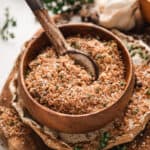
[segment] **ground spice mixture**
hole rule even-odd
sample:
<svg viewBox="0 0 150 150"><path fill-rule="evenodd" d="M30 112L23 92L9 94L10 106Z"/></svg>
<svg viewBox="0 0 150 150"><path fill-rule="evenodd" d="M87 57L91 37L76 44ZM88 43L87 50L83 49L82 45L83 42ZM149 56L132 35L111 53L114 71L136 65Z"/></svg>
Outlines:
<svg viewBox="0 0 150 150"><path fill-rule="evenodd" d="M150 86L150 66L146 65L141 65L139 66L135 66L135 73L137 77L137 79L133 95L125 112L120 118L117 118L112 122L99 130L96 131L83 134L69 134L59 133L59 137L64 141L69 144L74 146L76 148L80 148L80 150L98 150L96 149L102 150L106 148L107 149L111 148L113 144L118 142L118 141L122 143L126 141L135 136L134 134L136 134L140 129L144 123L145 116L149 113L150 107L150 95L147 91L149 90ZM117 147L111 150L126 149L125 148L127 147L125 145L121 145Z"/></svg>
<svg viewBox="0 0 150 150"><path fill-rule="evenodd" d="M25 82L28 90L33 97L41 104L46 106L55 111L63 113L72 114L84 114L94 112L109 106L117 100L122 94L126 86L126 82L124 76L124 65L116 43L115 41L102 41L97 38L76 36L74 37L70 37L66 40L71 46L75 48L80 49L91 56L97 63L99 67L100 73L99 77L97 81L92 82L92 77L83 67L78 64L68 56L61 56L58 58L56 57L54 52L51 47L48 47L32 61L31 61L29 65L29 69L25 77Z"/></svg>
<svg viewBox="0 0 150 150"><path fill-rule="evenodd" d="M2 132L2 133L6 138L10 138L16 136L25 136L29 135L30 131L31 132L21 121L17 113L14 109L6 108L2 106L0 106L0 132Z"/></svg>

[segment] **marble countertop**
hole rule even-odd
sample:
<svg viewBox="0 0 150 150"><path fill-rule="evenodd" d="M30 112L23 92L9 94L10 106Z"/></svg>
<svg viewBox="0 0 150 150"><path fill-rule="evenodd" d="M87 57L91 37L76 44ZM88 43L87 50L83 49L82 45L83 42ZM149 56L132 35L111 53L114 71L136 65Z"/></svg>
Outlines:
<svg viewBox="0 0 150 150"><path fill-rule="evenodd" d="M30 38L36 31L40 26L36 20L30 9L29 9L24 0L0 0L1 7L0 12L0 25L1 27L5 17L4 18L5 8L9 7L11 16L12 16L16 19L17 23L17 27L13 28L10 28L10 30L14 32L16 37L15 38L8 41L2 41L4 40L0 39L0 92L10 72L17 57L21 50L21 48L24 42ZM0 150L6 150L5 146L3 144L1 140L0 142Z"/></svg>
<svg viewBox="0 0 150 150"><path fill-rule="evenodd" d="M4 18L5 8L9 7L11 16L12 16L16 19L17 23L17 27L13 28L10 28L10 30L14 32L16 37L15 38L8 41L4 41L0 39L0 92L9 74L14 63L16 58L20 52L23 44L26 40L30 39L30 38L36 31L40 26L38 22L36 20L30 9L29 9L24 0L10 0L8 1L4 0L0 0L1 7L0 12L0 27L5 18L5 16Z"/></svg>

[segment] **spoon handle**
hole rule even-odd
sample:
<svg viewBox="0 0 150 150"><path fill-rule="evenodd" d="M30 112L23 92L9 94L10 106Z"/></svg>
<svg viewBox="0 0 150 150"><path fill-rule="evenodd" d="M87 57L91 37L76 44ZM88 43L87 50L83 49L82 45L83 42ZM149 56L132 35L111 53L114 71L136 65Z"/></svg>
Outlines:
<svg viewBox="0 0 150 150"><path fill-rule="evenodd" d="M47 10L43 8L45 7L44 6L41 0L26 0L27 3L32 10L33 12L36 16L40 23L44 29L48 37L51 41L53 44L55 49L58 56L63 54L64 53L65 53L68 48L67 44L63 36L52 19L50 17Z"/></svg>

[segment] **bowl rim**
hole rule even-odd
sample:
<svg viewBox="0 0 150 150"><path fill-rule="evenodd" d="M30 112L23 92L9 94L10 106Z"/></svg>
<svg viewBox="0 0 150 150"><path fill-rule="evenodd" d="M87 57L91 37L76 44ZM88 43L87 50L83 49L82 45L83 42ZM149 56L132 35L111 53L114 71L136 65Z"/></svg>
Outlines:
<svg viewBox="0 0 150 150"><path fill-rule="evenodd" d="M118 103L125 95L133 79L133 74L134 74L133 70L134 70L133 64L129 53L127 48L120 39L116 35L104 28L100 26L92 24L93 23L68 23L70 24L65 24L57 26L60 28L60 29L65 27L66 28L70 26L74 27L76 26L80 26L85 27L83 26L90 27L100 30L106 34L110 36L115 40L121 44L123 48L121 51L125 51L126 54L128 58L129 65L129 69L128 69L130 73L129 74L127 79L127 83L125 88L123 92L119 98L113 103L107 107L104 107L104 108L94 112L83 114L67 114L55 111L41 104L35 99L34 99L28 91L25 84L23 69L24 64L24 60L28 51L29 48L31 44L33 44L37 38L41 36L41 33L42 35L44 31L43 29L39 29L35 34L36 38L35 39L33 35L33 37L29 43L25 48L23 53L22 58L20 62L19 69L19 74L22 86L23 89L28 98L36 105L45 111L55 115L69 118L79 118L84 117L93 116L99 113L105 112L106 111Z"/></svg>

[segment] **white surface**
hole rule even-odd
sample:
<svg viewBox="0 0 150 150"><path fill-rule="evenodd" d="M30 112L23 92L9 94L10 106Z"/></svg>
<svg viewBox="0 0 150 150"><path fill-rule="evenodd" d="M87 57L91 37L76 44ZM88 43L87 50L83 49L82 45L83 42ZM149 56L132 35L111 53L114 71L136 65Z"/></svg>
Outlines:
<svg viewBox="0 0 150 150"><path fill-rule="evenodd" d="M16 38L5 42L0 39L0 92L10 72L15 60L21 49L21 47L25 41L29 39L36 31L39 27L39 25L32 13L31 11L23 0L0 0L0 7L1 5L0 12L0 26L1 26L4 19L4 13L5 13L4 9L7 7L9 7L11 16L15 16L13 17L16 18L17 22L17 27L11 29L15 34Z"/></svg>
<svg viewBox="0 0 150 150"><path fill-rule="evenodd" d="M30 38L36 31L39 27L38 21L37 23L31 11L25 3L24 0L0 0L0 26L1 26L4 19L4 13L5 13L4 9L7 7L9 7L11 16L15 16L13 17L16 18L17 22L17 27L13 28L10 29L15 33L16 37L15 39L11 40L5 42L0 39L0 92L10 72L15 60L19 53L24 42ZM4 145L3 147L0 141L0 150L5 150Z"/></svg>

